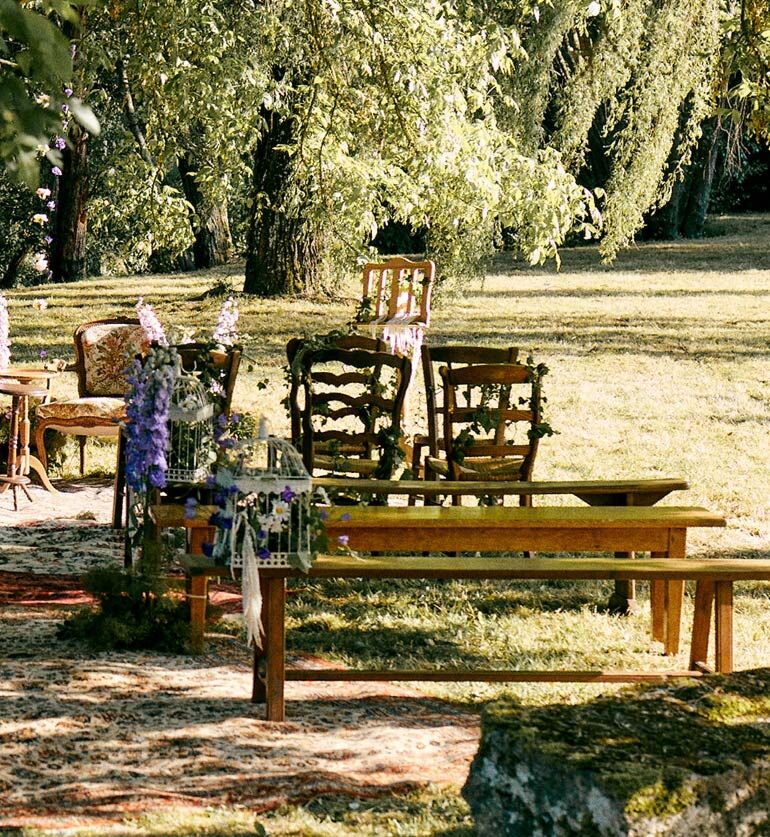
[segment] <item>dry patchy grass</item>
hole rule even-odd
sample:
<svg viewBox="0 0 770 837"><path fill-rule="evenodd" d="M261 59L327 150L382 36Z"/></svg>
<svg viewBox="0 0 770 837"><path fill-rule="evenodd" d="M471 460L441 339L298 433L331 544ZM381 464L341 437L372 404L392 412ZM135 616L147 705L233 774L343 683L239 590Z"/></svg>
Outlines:
<svg viewBox="0 0 770 837"><path fill-rule="evenodd" d="M540 480L686 476L693 490L665 501L671 504L702 504L729 516L729 528L692 535L691 554L770 557L770 216L714 219L722 235L700 242L648 243L626 251L611 267L601 266L592 247L564 251L562 269L521 267L500 254L484 283L461 297L446 291L438 295L430 341L517 346L548 363L548 419L560 434L543 442L535 474ZM399 583L374 585L318 583L291 599L293 644L360 667L386 662L397 651L403 663L510 665L521 667L668 667L648 641L646 606L630 619L610 618L600 608L610 588L595 584L484 585L436 584L417 588ZM12 292L9 296L16 357L33 361L41 347L60 355L70 351L69 336L79 321L113 313L130 314L138 295L145 295L165 323L211 329L220 303L201 294L224 277L238 288L243 278L235 268L190 275L114 278ZM356 285L353 276L341 286L348 296L333 301L241 299L241 326L249 335L250 369L243 369L234 401L242 408L270 416L275 433L288 430L282 408L284 345L291 336L343 326L355 310ZM418 815L405 803L388 802L352 816L348 808L293 809L263 820L272 834L427 834L464 832L466 812L453 796L436 801L417 796ZM743 583L738 589L736 623L737 667L765 664L770 628L767 587ZM531 702L584 700L596 687L429 685L425 689L467 703L482 702L502 692ZM41 295L48 298L48 310L37 315L30 302ZM72 392L75 382L56 381L56 394ZM137 833L157 833L158 824L145 823Z"/></svg>

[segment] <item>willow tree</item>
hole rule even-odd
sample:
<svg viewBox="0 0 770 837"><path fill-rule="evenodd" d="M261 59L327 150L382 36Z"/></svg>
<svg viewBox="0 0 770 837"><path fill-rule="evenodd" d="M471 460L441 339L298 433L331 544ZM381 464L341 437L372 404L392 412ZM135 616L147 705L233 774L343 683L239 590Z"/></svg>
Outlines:
<svg viewBox="0 0 770 837"><path fill-rule="evenodd" d="M567 169L588 186L604 188L602 211L604 223L602 254L610 259L643 227L647 214L666 203L699 141L703 121L714 109L713 89L720 44L721 0L615 0L602 4L568 1L545 8L537 20L529 16L520 26L526 58L518 60L516 70L503 81L514 102L528 101L526 112L503 109L510 129L532 146L547 144L558 150Z"/></svg>
<svg viewBox="0 0 770 837"><path fill-rule="evenodd" d="M508 72L519 49L514 34L495 24L473 4L439 0L376 3L369 0L340 0L332 4L310 0L304 3L273 2L261 33L272 59L273 86L261 105L262 134L254 155L254 186L245 291L259 293L306 291L330 260L349 265L368 253L368 243L380 228L395 221L427 231L427 251L440 262L443 275L466 275L498 244L501 226L516 226L520 248L534 262L554 255L566 232L575 225L592 225L590 199L547 148L525 154L516 138L498 126L494 103L498 88L496 74Z"/></svg>

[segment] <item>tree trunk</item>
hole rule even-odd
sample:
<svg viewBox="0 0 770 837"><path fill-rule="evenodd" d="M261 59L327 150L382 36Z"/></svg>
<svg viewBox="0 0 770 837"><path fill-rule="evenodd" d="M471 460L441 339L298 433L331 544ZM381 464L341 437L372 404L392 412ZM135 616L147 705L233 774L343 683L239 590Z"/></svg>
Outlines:
<svg viewBox="0 0 770 837"><path fill-rule="evenodd" d="M703 133L696 149L694 150L690 167L692 173L689 194L680 224L681 235L686 238L698 238L704 235L706 217L720 149L719 137L720 133L717 128L716 118L712 117L703 123Z"/></svg>
<svg viewBox="0 0 770 837"><path fill-rule="evenodd" d="M193 174L195 167L187 157L179 157L178 166L186 199L193 206L195 213L193 224L195 239L192 249L195 268L199 269L212 267L226 263L232 251L232 239L229 224L227 204L224 200L219 203L212 203L205 199Z"/></svg>
<svg viewBox="0 0 770 837"><path fill-rule="evenodd" d="M292 295L304 293L319 287L322 261L320 234L304 219L301 210L291 216L281 209L286 185L290 181L292 173L291 157L279 147L292 141L292 122L274 113L266 114L266 128L253 154L253 180L251 212L248 229L244 292L261 296Z"/></svg>
<svg viewBox="0 0 770 837"><path fill-rule="evenodd" d="M33 249L34 241L28 241L21 244L16 251L11 257L0 281L0 289L12 289L15 285L18 271L23 261L31 251Z"/></svg>
<svg viewBox="0 0 770 837"><path fill-rule="evenodd" d="M88 134L75 126L70 135L72 146L63 149L63 173L57 180L55 195L56 203L55 222L49 267L52 273L52 282L74 281L85 277L87 262L86 245L88 186Z"/></svg>

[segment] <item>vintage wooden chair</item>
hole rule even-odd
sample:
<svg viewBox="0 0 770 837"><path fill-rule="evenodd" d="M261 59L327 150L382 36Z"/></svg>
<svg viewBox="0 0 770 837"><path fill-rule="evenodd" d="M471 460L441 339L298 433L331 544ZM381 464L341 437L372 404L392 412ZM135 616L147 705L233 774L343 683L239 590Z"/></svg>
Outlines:
<svg viewBox="0 0 770 837"><path fill-rule="evenodd" d="M478 364L512 363L517 361L519 350L515 347L444 346L431 346L424 343L421 349L421 362L425 392L428 434L415 434L413 438L412 469L415 479L422 474L427 478L431 478L431 474L424 473L423 451L427 448L430 457L437 460L444 453L443 430L440 419L441 407L438 396L439 385L437 381L439 367L445 365L450 369Z"/></svg>
<svg viewBox="0 0 770 837"><path fill-rule="evenodd" d="M384 328L388 323L425 326L429 326L432 288L435 277L435 264L430 260L416 261L398 257L382 263L368 263L364 265L362 299L359 315L359 322L378 328Z"/></svg>
<svg viewBox="0 0 770 837"><path fill-rule="evenodd" d="M237 345L227 347L227 349L211 349L210 344L193 342L174 346L180 356L183 370L189 373L199 373L207 384L215 402L215 413L229 415L236 381L242 357L242 347Z"/></svg>
<svg viewBox="0 0 770 837"><path fill-rule="evenodd" d="M457 480L489 481L502 480L531 480L534 462L542 429L540 425L541 396L539 380L528 366L517 363L472 364L458 368L440 367L439 372L444 386L444 400L442 412L445 459L427 456L425 469L436 476ZM521 505L529 505L529 497L521 496ZM462 498L458 497L453 502L460 503Z"/></svg>
<svg viewBox="0 0 770 837"><path fill-rule="evenodd" d="M287 352L291 373L289 400L293 444L302 452L304 462L311 474L318 472L388 477L392 476L389 461L400 442L403 403L411 374L411 364L408 358L389 353L382 341L358 335L350 335L331 340L328 346L314 347L300 338L288 342ZM382 459L374 454L383 449L391 449Z"/></svg>
<svg viewBox="0 0 770 837"><path fill-rule="evenodd" d="M119 437L119 422L125 418L124 394L127 390L126 370L135 356L145 354L150 346L138 319L128 318L109 318L80 324L74 333L75 362L65 368L78 374L78 398L40 404L35 411L36 424L35 442L39 459L47 467L44 439L46 430L57 430L63 433L77 436L80 444L80 474L84 473L86 440L88 436Z"/></svg>

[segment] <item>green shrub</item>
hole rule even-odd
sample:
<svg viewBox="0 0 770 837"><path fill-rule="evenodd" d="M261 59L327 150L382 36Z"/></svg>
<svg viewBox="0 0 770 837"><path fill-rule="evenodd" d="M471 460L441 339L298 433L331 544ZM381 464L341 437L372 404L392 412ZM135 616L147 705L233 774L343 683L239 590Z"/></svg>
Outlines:
<svg viewBox="0 0 770 837"><path fill-rule="evenodd" d="M167 584L159 575L139 570L123 570L112 568L95 568L83 576L84 588L98 600L98 608L83 609L65 621L58 631L61 638L83 640L95 650L133 650L144 649L175 653L190 651L190 618L187 603L168 594Z"/></svg>

